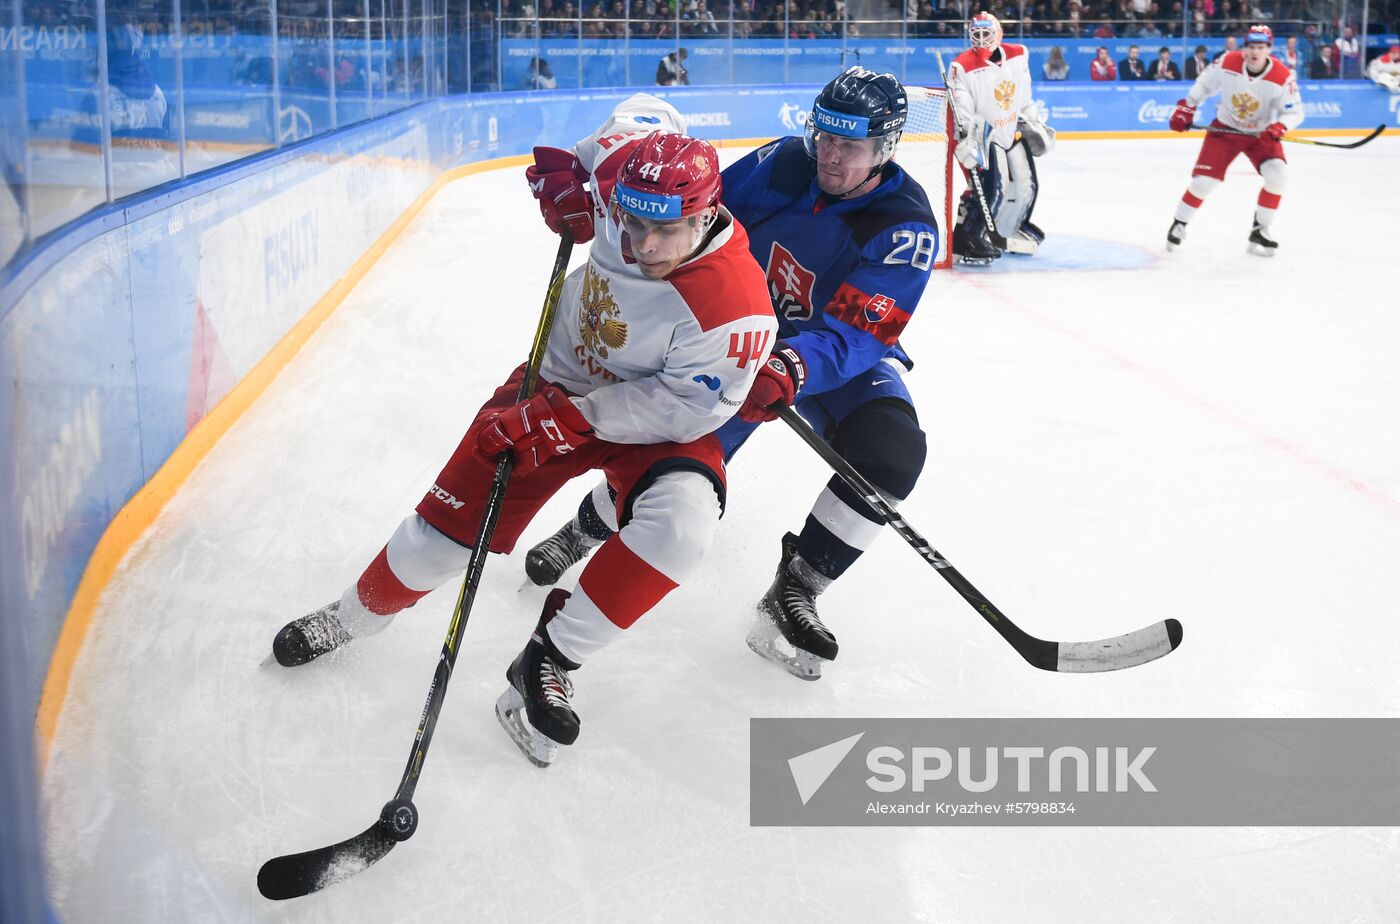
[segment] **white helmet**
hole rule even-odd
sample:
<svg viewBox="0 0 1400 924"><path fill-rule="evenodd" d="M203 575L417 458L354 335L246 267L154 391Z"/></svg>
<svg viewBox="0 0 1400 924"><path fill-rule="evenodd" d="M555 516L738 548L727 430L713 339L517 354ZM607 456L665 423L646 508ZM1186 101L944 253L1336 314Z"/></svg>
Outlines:
<svg viewBox="0 0 1400 924"><path fill-rule="evenodd" d="M989 12L980 12L970 20L968 26L968 34L972 47L976 49L984 49L988 54L1000 45L1003 35L1003 29L998 19Z"/></svg>

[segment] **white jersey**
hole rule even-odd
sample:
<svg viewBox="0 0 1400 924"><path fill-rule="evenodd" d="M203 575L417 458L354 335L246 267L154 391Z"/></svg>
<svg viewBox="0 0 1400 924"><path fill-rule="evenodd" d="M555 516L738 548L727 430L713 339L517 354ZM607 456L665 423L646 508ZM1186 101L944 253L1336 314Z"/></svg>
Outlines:
<svg viewBox="0 0 1400 924"><path fill-rule="evenodd" d="M1033 122L1039 121L1032 96L1031 81L1026 48L1020 45L1004 43L992 54L992 59L985 61L972 50L964 51L953 62L948 71L947 80L957 125L963 130L979 115L993 129L989 141L1004 149L1009 149L1014 142L1018 118L1024 117Z"/></svg>
<svg viewBox="0 0 1400 924"><path fill-rule="evenodd" d="M602 127L574 148L582 164L591 172L595 204L595 234L587 264L567 277L541 369L542 378L568 390L599 439L621 443L690 442L715 430L736 412L774 343L777 326L763 272L749 253L747 233L722 207L708 246L662 280L649 280L619 246L619 230L608 231L607 203L616 173L638 142L653 130L683 131L683 119L671 105L646 94L637 94L620 104Z"/></svg>
<svg viewBox="0 0 1400 924"><path fill-rule="evenodd" d="M1396 78L1400 78L1400 56L1388 52L1373 59L1368 66L1367 76L1375 82L1390 85ZM1389 80L1385 79L1388 75Z"/></svg>
<svg viewBox="0 0 1400 924"><path fill-rule="evenodd" d="M1207 97L1218 94L1220 98L1215 118L1225 126L1248 133L1258 133L1274 122L1282 123L1291 131L1303 122L1304 113L1296 79L1291 71L1278 58L1270 57L1262 73L1251 76L1247 71L1243 52L1233 51L1225 54L1216 65L1209 67L1198 77L1187 96L1187 102L1194 107L1199 106Z"/></svg>

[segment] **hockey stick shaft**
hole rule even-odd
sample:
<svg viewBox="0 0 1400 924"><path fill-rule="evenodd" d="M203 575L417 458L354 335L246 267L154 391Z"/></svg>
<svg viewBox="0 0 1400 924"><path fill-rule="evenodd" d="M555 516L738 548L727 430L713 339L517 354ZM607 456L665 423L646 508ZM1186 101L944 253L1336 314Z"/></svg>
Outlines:
<svg viewBox="0 0 1400 924"><path fill-rule="evenodd" d="M991 243L999 250L1007 250L1007 241L996 228L994 217L988 203L981 180L980 171L970 168L966 171L983 215ZM952 106L953 88L948 84L947 71L940 51L935 50L935 56L944 87L948 94L948 104ZM994 155L988 149L987 154L989 158Z"/></svg>
<svg viewBox="0 0 1400 924"><path fill-rule="evenodd" d="M1349 143L1329 142L1321 140L1308 138L1295 138L1286 136L1281 140L1285 143L1300 144L1306 144L1337 149L1354 149L1363 146L1383 134L1387 127L1383 122L1361 139ZM1247 132L1223 126L1192 124L1191 129L1224 134L1238 135L1256 138L1261 136L1257 133Z"/></svg>
<svg viewBox="0 0 1400 924"><path fill-rule="evenodd" d="M922 557L1031 665L1044 670L1074 672L1094 672L1121 669L1150 661L1169 653L1180 644L1183 629L1177 620L1170 619L1121 636L1090 642L1067 643L1043 640L1030 635L1014 624L919 533L900 516L890 501L833 448L791 407L783 407L778 414L862 499Z"/></svg>
<svg viewBox="0 0 1400 924"><path fill-rule="evenodd" d="M258 889L267 899L282 900L303 896L355 874L383 858L396 844L413 836L419 816L411 800L424 765L456 660L462 634L472 606L499 517L513 465L513 455L508 450L500 455L467 569L419 723L410 756L393 799L384 806L377 821L360 834L333 845L270 859L258 872ZM573 245L573 235L566 229L562 237L517 399L524 400L533 392L554 318Z"/></svg>
<svg viewBox="0 0 1400 924"><path fill-rule="evenodd" d="M396 794L396 799L411 799L424 762L460 646L461 634L471 610L501 511L514 460L511 451L501 453L461 589L458 596L409 759ZM517 401L523 401L533 394L560 297L573 244L573 234L566 228L562 236L524 374L517 395Z"/></svg>

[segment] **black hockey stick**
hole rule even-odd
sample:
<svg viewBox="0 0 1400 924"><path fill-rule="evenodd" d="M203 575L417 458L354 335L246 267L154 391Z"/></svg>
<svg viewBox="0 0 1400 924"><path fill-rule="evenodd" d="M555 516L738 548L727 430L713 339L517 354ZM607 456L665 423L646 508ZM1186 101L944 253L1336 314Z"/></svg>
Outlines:
<svg viewBox="0 0 1400 924"><path fill-rule="evenodd" d="M274 858L264 863L257 876L259 892L267 899L282 900L303 896L356 874L384 857L396 844L411 837L418 825L418 812L412 801L458 653L460 642L483 571L513 465L513 455L508 451L501 453L466 572L421 717L411 754L394 798L384 805L378 819L364 832L340 843L308 851ZM558 303L574 240L567 228L563 234L523 379L517 396L522 401L533 392Z"/></svg>
<svg viewBox="0 0 1400 924"><path fill-rule="evenodd" d="M1087 642L1060 642L1043 640L1027 634L1001 612L900 516L885 496L830 446L790 407L783 407L779 416L855 491L910 545L1031 665L1044 670L1064 672L1103 672L1133 667L1162 657L1179 647L1183 631L1180 621L1171 618L1119 636Z"/></svg>
<svg viewBox="0 0 1400 924"><path fill-rule="evenodd" d="M1286 143L1305 144L1340 149L1353 149L1361 147L1382 134L1388 126L1382 123L1364 137L1351 143L1337 143L1308 138L1295 138L1286 136L1281 140ZM1212 126L1193 124L1191 129L1226 134L1241 135L1249 137L1259 137L1258 133L1251 133L1223 126Z"/></svg>
<svg viewBox="0 0 1400 924"><path fill-rule="evenodd" d="M981 182L980 171L975 168L968 168L967 172L984 217L991 243L1000 251L1007 251L1007 240L998 231ZM947 73L941 53L935 49L935 55L942 79L949 96L949 106L952 99L952 88L948 86ZM989 158L994 156L990 149L986 152Z"/></svg>

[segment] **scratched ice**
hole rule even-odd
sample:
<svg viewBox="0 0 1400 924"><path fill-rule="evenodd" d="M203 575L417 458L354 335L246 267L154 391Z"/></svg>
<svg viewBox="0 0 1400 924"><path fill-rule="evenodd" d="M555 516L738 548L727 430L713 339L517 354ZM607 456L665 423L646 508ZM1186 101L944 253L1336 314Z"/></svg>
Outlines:
<svg viewBox="0 0 1400 924"><path fill-rule="evenodd" d="M747 723L750 716L992 716L1393 715L1399 713L1400 379L1392 213L1356 191L1392 194L1400 140L1384 138L1356 152L1290 147L1293 173L1276 228L1281 254L1270 262L1244 253L1257 182L1240 163L1202 210L1179 253L1161 247L1195 152L1195 141L1064 141L1044 163L1037 221L1050 235L1041 256L988 271L938 274L903 341L918 364L910 380L931 445L927 470L904 515L1028 632L1061 639L1100 638L1174 615L1186 623L1185 645L1166 659L1119 675L1063 676L1031 670L892 533L820 601L842 653L819 683L801 683L745 650L748 608L770 581L782 530L798 526L828 473L780 424L763 428L733 466L729 509L702 572L576 676L583 737L546 772L527 765L491 715L506 665L526 639L544 595L521 592L523 548L554 530L578 500L572 488L548 506L513 556L490 560L417 799L421 829L379 864L291 907L262 901L253 882L268 856L322 846L363 831L392 793L406 757L456 590L436 592L377 638L297 671L257 668L281 624L336 597L426 489L478 404L526 353L554 249L516 169L462 180L443 190L266 394L210 454L111 582L79 662L43 791L53 894L65 921L629 921L1247 919L1381 919L1400 906L1396 829L777 829L748 827Z"/></svg>

